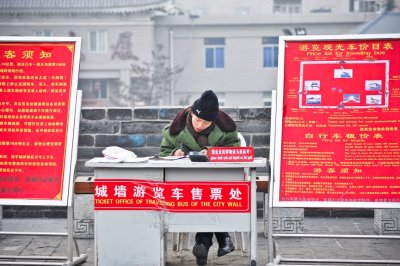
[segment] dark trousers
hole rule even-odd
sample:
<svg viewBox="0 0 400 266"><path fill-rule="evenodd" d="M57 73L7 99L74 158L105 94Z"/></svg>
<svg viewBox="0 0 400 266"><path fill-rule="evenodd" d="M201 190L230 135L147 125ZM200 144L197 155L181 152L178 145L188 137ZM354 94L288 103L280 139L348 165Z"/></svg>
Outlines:
<svg viewBox="0 0 400 266"><path fill-rule="evenodd" d="M215 234L217 240L220 247L222 247L224 244L224 240L226 237L230 237L230 235L226 232L208 233L210 232L197 232L195 238L196 243L201 244L203 244L209 248L212 246L212 242L213 234Z"/></svg>

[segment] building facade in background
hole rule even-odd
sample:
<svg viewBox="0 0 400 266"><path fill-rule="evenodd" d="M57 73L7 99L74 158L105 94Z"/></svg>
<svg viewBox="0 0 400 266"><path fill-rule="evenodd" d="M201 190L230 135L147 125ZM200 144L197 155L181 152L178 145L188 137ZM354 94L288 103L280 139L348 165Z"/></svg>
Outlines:
<svg viewBox="0 0 400 266"><path fill-rule="evenodd" d="M269 105L271 101L271 91L276 89L278 57L278 40L280 35L348 34L381 15L389 3L395 8L399 6L399 1L345 0L341 1L331 0L318 1L308 0L273 0L269 1L213 0L103 0L95 1L67 0L60 1L48 0L21 0L15 1L0 1L0 36L82 36L82 48L78 87L83 91L83 106L121 106L134 107L146 105L148 90L159 84L161 93L153 93L158 105L190 105L202 91L211 89L217 92L223 106L262 106ZM180 67L182 72L167 72L176 67Z"/></svg>

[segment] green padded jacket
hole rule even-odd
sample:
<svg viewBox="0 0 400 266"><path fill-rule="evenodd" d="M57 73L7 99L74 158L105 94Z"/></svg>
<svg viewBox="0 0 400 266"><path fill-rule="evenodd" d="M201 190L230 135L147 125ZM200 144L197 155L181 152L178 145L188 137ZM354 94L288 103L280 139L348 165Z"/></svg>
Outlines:
<svg viewBox="0 0 400 266"><path fill-rule="evenodd" d="M206 147L200 147L186 126L186 117L190 109L185 109L177 114L173 122L163 129L163 139L160 146L160 156L165 157L173 154L175 151L183 146L188 151L199 151ZM228 115L220 111L213 129L208 136L208 147L219 146L240 146L240 142L234 121Z"/></svg>

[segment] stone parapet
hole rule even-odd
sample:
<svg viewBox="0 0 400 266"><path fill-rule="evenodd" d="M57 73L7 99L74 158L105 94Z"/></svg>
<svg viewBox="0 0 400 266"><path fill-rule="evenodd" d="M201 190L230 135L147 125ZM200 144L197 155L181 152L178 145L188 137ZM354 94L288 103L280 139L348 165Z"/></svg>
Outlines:
<svg viewBox="0 0 400 266"><path fill-rule="evenodd" d="M75 178L79 176L93 176L93 169L85 166L85 162L95 157L102 157L102 150L109 146L118 146L133 151L139 156L147 156L159 153L159 147L162 140L162 129L171 122L175 116L183 107L155 107L127 108L85 107L81 109L78 146L78 154ZM269 157L269 148L271 113L270 107L250 107L242 108L222 107L221 109L232 117L237 124L238 129L245 138L247 145L254 146L256 157ZM68 215L65 207L30 206L3 206L3 217L8 218L64 218ZM94 195L76 194L74 202L75 206L75 232L83 237L92 235L92 213L85 213L92 207L88 205L94 203L88 198ZM260 172L267 172L267 169L256 169Z"/></svg>

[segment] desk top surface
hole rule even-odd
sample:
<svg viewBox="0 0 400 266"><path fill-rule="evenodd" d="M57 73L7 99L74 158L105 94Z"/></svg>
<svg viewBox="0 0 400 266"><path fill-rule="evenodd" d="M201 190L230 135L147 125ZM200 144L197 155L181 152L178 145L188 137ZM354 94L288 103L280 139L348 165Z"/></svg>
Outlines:
<svg viewBox="0 0 400 266"><path fill-rule="evenodd" d="M100 168L245 168L266 167L266 158L256 158L251 162L192 162L187 158L183 158L174 160L154 159L150 159L140 162L107 162L99 160L101 158L93 158L85 163L85 166L89 167Z"/></svg>

